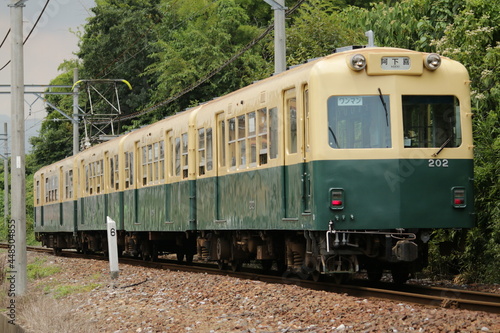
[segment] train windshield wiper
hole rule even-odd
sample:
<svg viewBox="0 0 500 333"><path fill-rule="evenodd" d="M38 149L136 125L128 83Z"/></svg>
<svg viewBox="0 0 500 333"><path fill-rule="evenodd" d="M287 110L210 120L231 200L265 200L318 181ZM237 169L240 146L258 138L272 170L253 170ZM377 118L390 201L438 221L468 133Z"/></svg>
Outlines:
<svg viewBox="0 0 500 333"><path fill-rule="evenodd" d="M331 133L337 147L338 148L340 148L335 134L334 133L334 132L330 125L329 124L328 128L330 132Z"/></svg>
<svg viewBox="0 0 500 333"><path fill-rule="evenodd" d="M386 123L387 126L389 126L388 117L388 111L387 106L383 98L383 96L380 88L378 88L379 95L380 99L385 111Z"/></svg>
<svg viewBox="0 0 500 333"><path fill-rule="evenodd" d="M451 135L440 147L438 151L431 156L436 157L445 147L450 141L451 141L452 137Z"/></svg>

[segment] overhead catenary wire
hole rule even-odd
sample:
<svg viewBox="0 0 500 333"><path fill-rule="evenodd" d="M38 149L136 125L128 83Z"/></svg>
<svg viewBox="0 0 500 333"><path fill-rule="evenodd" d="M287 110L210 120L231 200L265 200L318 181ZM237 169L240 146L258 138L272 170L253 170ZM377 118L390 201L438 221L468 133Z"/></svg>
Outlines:
<svg viewBox="0 0 500 333"><path fill-rule="evenodd" d="M26 45L25 44L33 32L41 18L47 7L50 1L51 0L47 0L35 23L23 42L23 45ZM7 67L11 62L11 60L9 60L4 66L0 68L0 71ZM2 43L0 46L1 47L5 41L5 40L10 32L10 28Z"/></svg>

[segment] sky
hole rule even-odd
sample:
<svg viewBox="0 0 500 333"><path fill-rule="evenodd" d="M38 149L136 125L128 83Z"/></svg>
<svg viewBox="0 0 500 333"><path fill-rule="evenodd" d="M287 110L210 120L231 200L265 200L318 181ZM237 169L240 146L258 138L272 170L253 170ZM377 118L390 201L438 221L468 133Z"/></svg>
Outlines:
<svg viewBox="0 0 500 333"><path fill-rule="evenodd" d="M95 4L95 0L50 0L35 29L24 46L24 84L49 84L51 80L60 74L57 69L63 61L77 58L74 54L78 49L78 38L72 31L82 31L87 18L92 15L91 9ZM37 123L41 122L46 113L44 103L40 101L34 101L38 98L31 94L25 94L25 115L27 131ZM27 0L23 9L23 22L24 38L28 35L46 4L47 0ZM11 0L0 0L0 44L10 28L10 8ZM10 94L0 94L0 123L7 120L2 116L10 116ZM10 60L11 45L10 35L0 49L0 69ZM11 78L11 65L0 71L0 85L9 85ZM10 91L9 88L0 87L0 92ZM0 124L0 133L3 133L3 124Z"/></svg>

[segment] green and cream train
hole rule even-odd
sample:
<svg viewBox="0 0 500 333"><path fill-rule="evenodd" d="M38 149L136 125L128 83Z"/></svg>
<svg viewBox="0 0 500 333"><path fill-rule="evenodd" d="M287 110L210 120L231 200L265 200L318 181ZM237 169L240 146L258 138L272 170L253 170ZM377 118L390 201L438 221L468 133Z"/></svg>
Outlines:
<svg viewBox="0 0 500 333"><path fill-rule="evenodd" d="M196 254L199 259L216 261L221 267L228 263L235 270L244 262L257 259L267 269L276 262L279 269L307 274L317 278L324 274L339 277L365 269L371 279L379 279L384 269L391 270L395 281L403 282L426 265L428 241L435 229L469 228L474 225L473 196L473 147L468 73L462 65L446 57L401 49L372 47L348 50L317 59L94 147L41 169L35 174L35 232L40 242L56 251L65 248L98 251L106 251L106 216L117 222L119 251L152 260L162 253L176 253L179 260L191 261Z"/></svg>

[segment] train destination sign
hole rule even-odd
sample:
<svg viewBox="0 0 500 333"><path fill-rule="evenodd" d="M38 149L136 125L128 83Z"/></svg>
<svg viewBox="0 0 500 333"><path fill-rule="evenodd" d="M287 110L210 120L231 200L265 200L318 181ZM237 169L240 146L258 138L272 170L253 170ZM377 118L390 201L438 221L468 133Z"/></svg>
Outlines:
<svg viewBox="0 0 500 333"><path fill-rule="evenodd" d="M411 67L411 62L409 57L382 57L381 60L381 68L384 70L409 70Z"/></svg>

